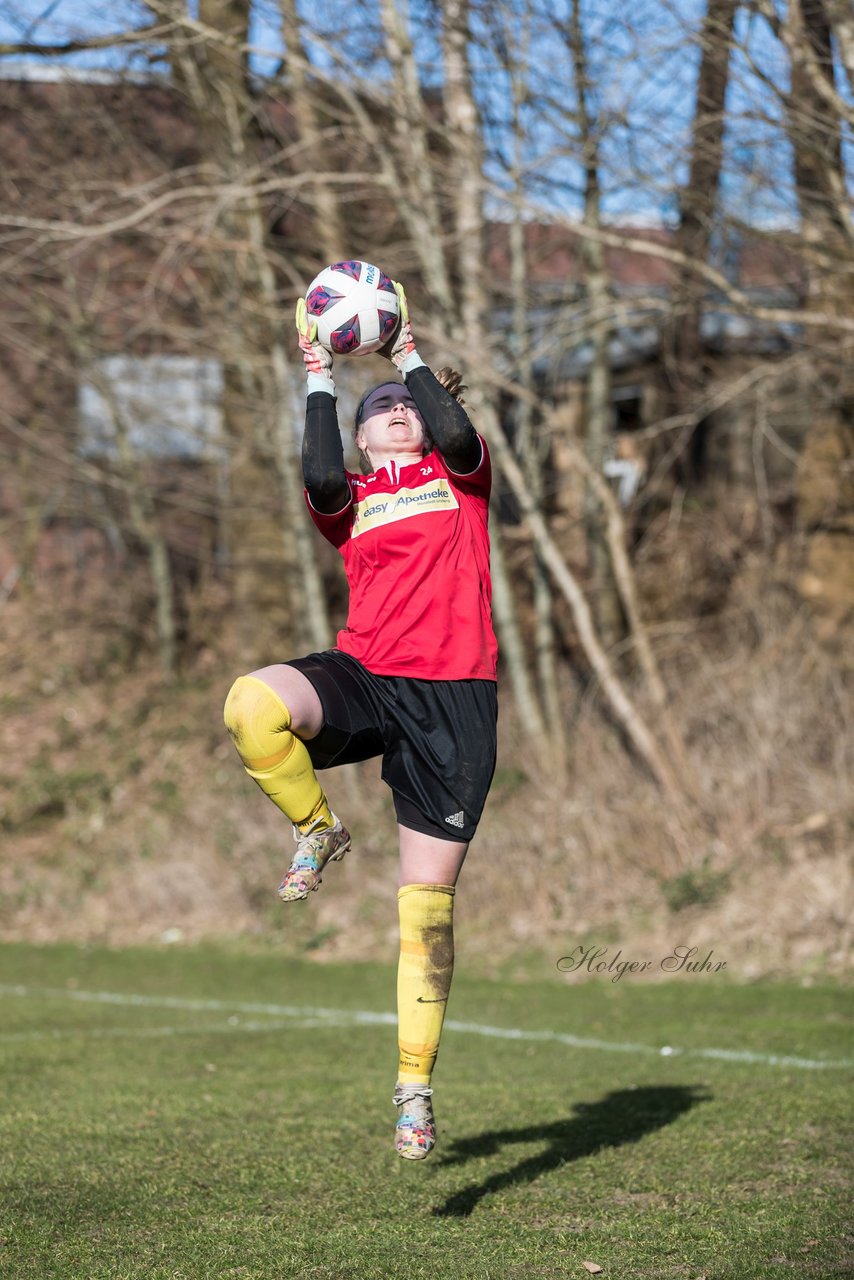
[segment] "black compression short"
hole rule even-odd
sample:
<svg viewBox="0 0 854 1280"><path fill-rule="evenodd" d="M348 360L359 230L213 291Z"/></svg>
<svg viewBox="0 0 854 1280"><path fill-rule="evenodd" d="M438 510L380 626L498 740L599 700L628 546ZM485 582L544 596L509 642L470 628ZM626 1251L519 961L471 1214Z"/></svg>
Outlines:
<svg viewBox="0 0 854 1280"><path fill-rule="evenodd" d="M398 821L402 826L447 840L470 841L475 833L494 773L496 757L497 693L495 682L477 679L442 681L374 675L355 659L339 650L329 650L287 662L308 677L318 694L324 711L324 726L315 738L304 742L314 766L322 769L382 756L382 779L392 788Z"/></svg>

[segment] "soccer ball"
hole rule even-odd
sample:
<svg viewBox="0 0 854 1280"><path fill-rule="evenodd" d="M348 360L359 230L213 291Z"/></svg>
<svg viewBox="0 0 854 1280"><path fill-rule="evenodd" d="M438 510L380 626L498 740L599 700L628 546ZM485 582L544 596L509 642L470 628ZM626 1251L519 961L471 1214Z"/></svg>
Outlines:
<svg viewBox="0 0 854 1280"><path fill-rule="evenodd" d="M376 351L393 336L399 320L399 303L391 279L375 265L360 261L344 261L326 267L312 281L306 294L306 311L317 323L317 340L333 354L363 355Z"/></svg>

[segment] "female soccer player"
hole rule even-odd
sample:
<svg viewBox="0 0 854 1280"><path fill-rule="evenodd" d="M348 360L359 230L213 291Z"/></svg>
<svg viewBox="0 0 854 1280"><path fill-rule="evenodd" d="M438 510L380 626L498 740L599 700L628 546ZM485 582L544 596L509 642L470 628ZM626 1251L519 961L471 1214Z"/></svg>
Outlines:
<svg viewBox="0 0 854 1280"><path fill-rule="evenodd" d="M403 287L399 286L401 324L387 355L405 379L375 385L358 404L354 432L364 475L345 471L330 353L316 341L316 328L300 298L296 320L308 378L303 464L308 509L314 525L342 554L350 592L349 618L333 649L253 671L235 681L225 705L225 722L247 771L294 825L298 849L278 891L284 902L300 900L319 887L324 867L350 850L350 834L332 810L314 771L381 755L383 778L393 791L400 843L398 1012L399 1070L393 1100L398 1107L395 1146L404 1159L424 1159L435 1143L431 1082L453 970L453 905L456 881L479 820L495 767L497 647L492 627L487 518L491 475L488 451L458 399L445 388L416 353Z"/></svg>

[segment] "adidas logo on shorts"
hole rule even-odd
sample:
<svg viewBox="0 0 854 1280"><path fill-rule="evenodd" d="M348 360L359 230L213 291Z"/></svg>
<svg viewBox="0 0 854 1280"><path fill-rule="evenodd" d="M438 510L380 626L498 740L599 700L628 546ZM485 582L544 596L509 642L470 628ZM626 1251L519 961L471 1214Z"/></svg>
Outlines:
<svg viewBox="0 0 854 1280"><path fill-rule="evenodd" d="M448 816L443 820L447 823L455 826L459 828L463 828L465 821L465 814L461 811L453 815Z"/></svg>

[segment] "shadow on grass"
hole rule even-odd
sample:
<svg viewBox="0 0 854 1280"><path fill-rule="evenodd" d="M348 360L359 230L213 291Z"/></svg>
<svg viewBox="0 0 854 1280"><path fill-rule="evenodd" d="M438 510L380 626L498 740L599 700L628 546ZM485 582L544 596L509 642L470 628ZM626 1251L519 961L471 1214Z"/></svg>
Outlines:
<svg viewBox="0 0 854 1280"><path fill-rule="evenodd" d="M444 1168L464 1163L471 1159L497 1154L506 1146L537 1141L549 1142L549 1148L505 1171L462 1189L432 1211L435 1216L465 1217L471 1214L481 1199L487 1195L514 1185L528 1183L565 1163L595 1154L603 1149L636 1142L646 1135L671 1123L697 1103L710 1100L711 1094L697 1086L652 1086L612 1092L596 1103L576 1103L573 1116L553 1123L513 1129L488 1131L471 1138L451 1142L448 1155L438 1162Z"/></svg>

